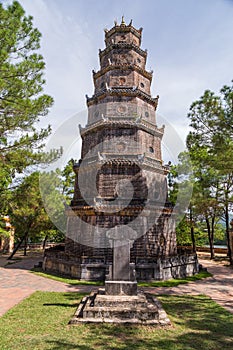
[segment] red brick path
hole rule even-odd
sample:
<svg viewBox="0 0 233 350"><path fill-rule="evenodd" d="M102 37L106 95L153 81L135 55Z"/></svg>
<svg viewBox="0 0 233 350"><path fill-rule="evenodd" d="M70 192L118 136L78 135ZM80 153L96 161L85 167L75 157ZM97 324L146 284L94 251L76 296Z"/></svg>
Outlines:
<svg viewBox="0 0 233 350"><path fill-rule="evenodd" d="M7 263L6 259L0 258L0 280L0 317L7 311L22 300L30 295L34 292L39 290L42 291L69 292L89 292L94 286L73 286L36 275L28 271L39 261L41 261L41 257L36 258L29 258L24 260L5 267L3 266Z"/></svg>

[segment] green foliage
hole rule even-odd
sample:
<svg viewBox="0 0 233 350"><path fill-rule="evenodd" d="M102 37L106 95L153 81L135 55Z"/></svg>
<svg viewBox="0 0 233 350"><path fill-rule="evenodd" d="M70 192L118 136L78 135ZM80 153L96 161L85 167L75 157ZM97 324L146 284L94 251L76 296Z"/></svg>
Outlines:
<svg viewBox="0 0 233 350"><path fill-rule="evenodd" d="M27 233L29 238L33 241L40 241L47 235L55 229L46 212L43 205L39 188L39 172L34 172L23 180L21 184L12 192L12 196L10 204L11 210L11 221L15 229L16 238L21 238Z"/></svg>
<svg viewBox="0 0 233 350"><path fill-rule="evenodd" d="M1 45L0 56L0 156L1 160L0 165L0 196L4 192L12 181L16 174L21 173L29 166L53 160L61 153L57 151L53 151L49 154L43 153L43 141L50 134L51 130L50 126L44 129L38 129L35 125L42 117L46 116L53 102L51 97L43 93L45 63L42 56L37 52L40 47L40 39L41 35L37 29L33 28L32 20L31 16L26 17L23 9L17 1L13 1L13 3L6 8L0 3L0 41Z"/></svg>
<svg viewBox="0 0 233 350"><path fill-rule="evenodd" d="M63 170L57 169L48 173L43 173L35 172L28 176L22 179L21 183L16 188L9 191L9 207L8 212L10 215L12 224L15 228L15 233L16 239L20 240L26 233L31 242L40 242L45 238L56 242L60 242L64 240L64 233L66 229L66 224L65 205L70 201L73 194L74 183L73 160L70 160L64 168Z"/></svg>
<svg viewBox="0 0 233 350"><path fill-rule="evenodd" d="M191 246L192 242L190 232L190 223L188 219L187 221L186 215L179 223L177 227L176 227L177 245L179 246L183 246L183 245L187 246Z"/></svg>
<svg viewBox="0 0 233 350"><path fill-rule="evenodd" d="M60 173L59 176L61 180L61 183L62 193L64 196L67 204L70 204L71 199L72 200L74 192L75 174L73 170L73 166L76 161L77 160L71 159L70 159L67 164L64 168Z"/></svg>
<svg viewBox="0 0 233 350"><path fill-rule="evenodd" d="M4 216L0 217L0 238L3 237L1 238L9 237L9 233L6 228L6 224L4 220L3 221L3 217Z"/></svg>
<svg viewBox="0 0 233 350"><path fill-rule="evenodd" d="M201 216L205 219L207 227L210 245L212 248L214 240L216 224L223 215L226 223L226 234L230 253L229 236L229 211L233 203L233 130L232 126L233 118L233 85L230 86L225 86L220 90L220 94L216 95L212 92L208 90L204 92L203 96L191 105L188 117L190 118L190 125L193 129L189 134L187 138L187 145L191 159L193 163L196 185L192 201L197 216Z"/></svg>
<svg viewBox="0 0 233 350"><path fill-rule="evenodd" d="M52 221L61 232L66 232L66 215L65 211L68 204L69 206L73 197L74 189L75 174L73 170L73 165L75 161L71 158L63 169L57 169L53 171L41 173L40 178L40 190L42 197L44 205L49 216Z"/></svg>

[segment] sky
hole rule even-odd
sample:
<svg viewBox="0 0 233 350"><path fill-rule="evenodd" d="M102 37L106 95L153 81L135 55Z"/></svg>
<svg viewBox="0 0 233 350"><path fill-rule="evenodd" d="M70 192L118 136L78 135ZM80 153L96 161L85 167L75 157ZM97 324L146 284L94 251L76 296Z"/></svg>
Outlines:
<svg viewBox="0 0 233 350"><path fill-rule="evenodd" d="M21 0L20 2L27 14L34 16L34 24L42 34L41 47L41 52L46 63L46 70L45 75L46 81L45 92L53 96L55 102L44 122L52 124L53 132L51 144L55 141L75 143L78 133L78 124L86 125L85 113L80 113L86 109L86 101L85 94L92 96L93 92L92 69L99 70L98 50L104 48L104 28L110 29L114 24L114 20L120 21L123 14L127 24L133 19L133 25L137 28L143 27L142 48L148 50L147 70L154 70L152 89L152 96L159 95L158 122L167 124L174 132L167 135L169 146L180 141L184 141L187 134L189 121L187 115L191 103L199 98L205 90L209 89L217 93L224 84L229 85L233 77L233 47L232 43L233 23L233 0L111 0ZM174 140L169 140L175 132ZM69 157L74 150L69 149ZM80 148L80 141L75 152Z"/></svg>

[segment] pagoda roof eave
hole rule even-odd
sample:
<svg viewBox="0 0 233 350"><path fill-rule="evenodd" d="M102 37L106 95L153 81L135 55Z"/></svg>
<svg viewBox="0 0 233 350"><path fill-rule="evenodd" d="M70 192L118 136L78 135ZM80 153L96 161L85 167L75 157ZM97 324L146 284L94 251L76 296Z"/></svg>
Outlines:
<svg viewBox="0 0 233 350"><path fill-rule="evenodd" d="M125 48L128 49L132 49L134 50L146 58L147 56L147 51L145 50L143 50L138 46L132 43L115 43L110 45L103 50L100 49L99 52L100 59L101 58L109 52L114 49L118 49L117 50Z"/></svg>
<svg viewBox="0 0 233 350"><path fill-rule="evenodd" d="M131 32L140 39L141 39L141 36L143 28L137 29L134 26L130 25L116 25L110 29L105 31L105 38L107 39L113 35L114 33L119 32Z"/></svg>
<svg viewBox="0 0 233 350"><path fill-rule="evenodd" d="M150 123L144 119L139 122L126 120L113 120L116 118L112 117L110 120L108 117L107 121L102 119L98 121L93 124L88 125L84 128L83 129L80 125L80 134L82 138L86 133L93 132L99 129L102 129L108 127L136 127L137 129L141 129L153 135L157 136L162 139L164 132L164 125L162 128L158 128L157 125Z"/></svg>
<svg viewBox="0 0 233 350"><path fill-rule="evenodd" d="M93 76L94 80L95 80L103 75L107 72L113 70L123 70L121 69L128 70L126 69L134 70L140 73L151 81L152 80L153 72L154 71L149 72L139 66L135 64L129 64L131 65L124 64L120 64L114 65L112 64L102 69L97 72L93 72Z"/></svg>
<svg viewBox="0 0 233 350"><path fill-rule="evenodd" d="M156 98L152 98L152 97L141 90L137 88L110 88L107 90L103 90L89 98L88 96L87 99L87 105L88 107L93 104L97 104L99 100L100 100L108 96L120 96L137 97L142 99L146 101L155 107L156 110L158 103L158 95Z"/></svg>

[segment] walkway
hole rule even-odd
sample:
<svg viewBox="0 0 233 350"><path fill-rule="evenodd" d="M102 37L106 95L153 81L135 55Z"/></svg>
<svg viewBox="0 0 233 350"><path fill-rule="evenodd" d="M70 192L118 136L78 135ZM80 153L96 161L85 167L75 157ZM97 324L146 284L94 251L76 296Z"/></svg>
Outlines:
<svg viewBox="0 0 233 350"><path fill-rule="evenodd" d="M7 262L5 258L0 257L0 316L2 316L5 312L37 290L44 291L67 292L89 292L94 286L73 286L35 275L29 271L37 262L41 260L40 256L37 257L24 259L11 265L6 266ZM198 294L205 294L209 296L232 313L233 313L233 269L226 267L221 264L207 260L199 259L200 263L207 267L209 272L213 274L213 276L206 279L170 288L165 287L147 288L144 289L155 294L172 294L176 295L189 294L197 295Z"/></svg>
<svg viewBox="0 0 233 350"><path fill-rule="evenodd" d="M180 285L176 287L166 288L168 287L147 288L148 292L156 294L182 295L187 294L197 295L200 294L204 294L210 297L219 304L225 308L230 312L233 313L233 268L222 265L224 264L213 261L199 258L199 262L205 267L207 267L208 271L214 276L205 279L194 282L190 282L187 284Z"/></svg>
<svg viewBox="0 0 233 350"><path fill-rule="evenodd" d="M0 315L1 317L4 313L30 295L34 292L39 290L42 291L67 292L89 292L94 286L73 286L36 275L28 271L35 266L34 265L41 261L41 257L39 256L35 258L27 258L20 261L6 266L7 262L6 258L0 258Z"/></svg>

